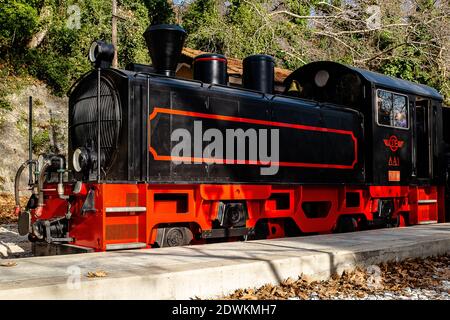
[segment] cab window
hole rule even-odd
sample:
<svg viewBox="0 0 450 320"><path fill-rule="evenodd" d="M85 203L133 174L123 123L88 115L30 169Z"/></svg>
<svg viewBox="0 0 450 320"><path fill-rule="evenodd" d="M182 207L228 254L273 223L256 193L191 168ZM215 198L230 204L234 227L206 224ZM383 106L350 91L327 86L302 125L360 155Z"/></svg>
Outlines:
<svg viewBox="0 0 450 320"><path fill-rule="evenodd" d="M377 123L382 126L387 126L396 128L409 129L407 96L402 95L398 94L384 90L378 89L377 92Z"/></svg>

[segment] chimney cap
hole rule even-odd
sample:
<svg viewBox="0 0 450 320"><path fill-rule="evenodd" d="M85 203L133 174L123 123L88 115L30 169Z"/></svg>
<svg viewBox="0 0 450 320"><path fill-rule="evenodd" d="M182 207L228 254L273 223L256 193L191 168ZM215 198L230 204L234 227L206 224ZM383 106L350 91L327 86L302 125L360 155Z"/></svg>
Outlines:
<svg viewBox="0 0 450 320"><path fill-rule="evenodd" d="M266 54L252 54L254 55L250 55L245 58L244 57L243 63L257 61L267 61L275 63L275 61L274 57Z"/></svg>
<svg viewBox="0 0 450 320"><path fill-rule="evenodd" d="M186 34L186 31L180 26L176 24L158 24L156 25L150 25L146 30L144 33L144 34L148 32L159 30L168 30L179 31Z"/></svg>

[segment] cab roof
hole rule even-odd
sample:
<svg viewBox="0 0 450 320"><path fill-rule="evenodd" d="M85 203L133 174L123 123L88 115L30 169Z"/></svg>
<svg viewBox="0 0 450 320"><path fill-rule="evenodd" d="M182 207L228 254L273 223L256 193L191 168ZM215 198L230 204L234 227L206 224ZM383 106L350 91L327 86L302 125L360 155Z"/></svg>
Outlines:
<svg viewBox="0 0 450 320"><path fill-rule="evenodd" d="M352 71L361 78L369 82L373 85L389 89L400 92L407 93L423 97L434 99L439 101L443 101L442 95L435 89L426 85L420 84L370 71L351 66L329 61L320 61L307 64L299 68L292 73L285 79L284 84L287 88L292 80L297 79L302 79L305 74L313 71L332 69L340 69L343 71Z"/></svg>

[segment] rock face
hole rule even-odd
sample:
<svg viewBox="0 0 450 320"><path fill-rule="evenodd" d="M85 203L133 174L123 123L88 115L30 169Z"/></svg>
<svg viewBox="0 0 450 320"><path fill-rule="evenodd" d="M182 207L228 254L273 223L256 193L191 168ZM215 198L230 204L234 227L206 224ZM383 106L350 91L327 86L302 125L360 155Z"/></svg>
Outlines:
<svg viewBox="0 0 450 320"><path fill-rule="evenodd" d="M9 103L10 109L0 109L0 192L7 193L12 193L14 190L14 180L17 169L28 157L28 106L29 96L33 97L34 104L33 113L33 129L34 157L36 158L41 153L50 151L52 152L66 154L67 146L67 121L68 99L54 96L44 83L34 80L7 94L3 99ZM21 189L25 189L28 176L25 172L22 178ZM7 79L7 81L14 81L14 79Z"/></svg>

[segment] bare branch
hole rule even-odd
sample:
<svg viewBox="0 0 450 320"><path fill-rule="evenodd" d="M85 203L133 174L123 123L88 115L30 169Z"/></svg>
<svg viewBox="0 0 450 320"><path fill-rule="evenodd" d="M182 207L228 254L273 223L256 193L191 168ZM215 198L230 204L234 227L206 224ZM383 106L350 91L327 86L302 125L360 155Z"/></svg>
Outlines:
<svg viewBox="0 0 450 320"><path fill-rule="evenodd" d="M312 16L310 15L306 16L298 15L289 11L285 10L280 10L268 14L268 16L272 16L280 14L285 14L293 17L299 19L318 19L316 20L325 19L334 19L340 17L340 15L326 15L318 16L314 15Z"/></svg>

